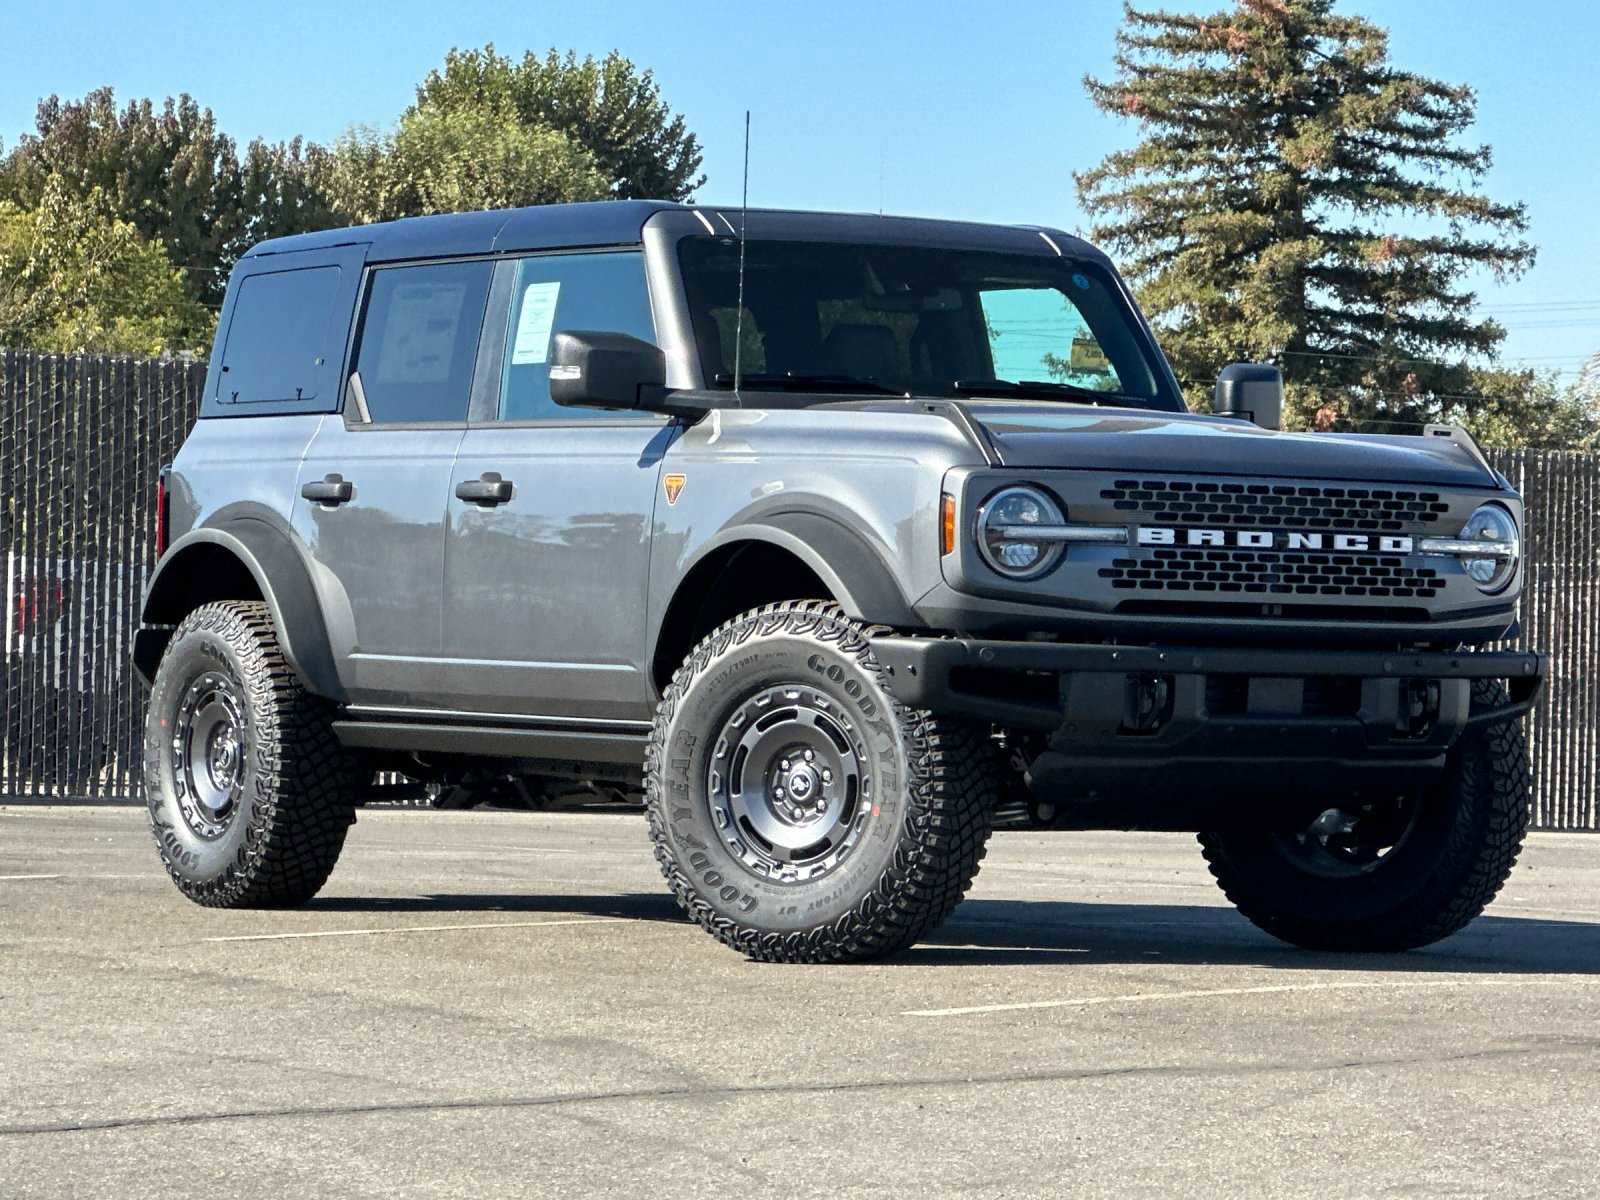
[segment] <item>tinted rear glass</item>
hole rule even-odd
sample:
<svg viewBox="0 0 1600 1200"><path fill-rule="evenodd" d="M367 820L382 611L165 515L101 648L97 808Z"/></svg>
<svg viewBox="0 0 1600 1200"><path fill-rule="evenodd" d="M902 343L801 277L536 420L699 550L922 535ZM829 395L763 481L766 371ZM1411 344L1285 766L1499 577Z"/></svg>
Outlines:
<svg viewBox="0 0 1600 1200"><path fill-rule="evenodd" d="M342 355L345 322L335 322L333 310L339 295L341 268L332 265L248 276L241 281L233 309L218 378L217 399L224 404L303 403L314 401L335 387L339 360Z"/></svg>

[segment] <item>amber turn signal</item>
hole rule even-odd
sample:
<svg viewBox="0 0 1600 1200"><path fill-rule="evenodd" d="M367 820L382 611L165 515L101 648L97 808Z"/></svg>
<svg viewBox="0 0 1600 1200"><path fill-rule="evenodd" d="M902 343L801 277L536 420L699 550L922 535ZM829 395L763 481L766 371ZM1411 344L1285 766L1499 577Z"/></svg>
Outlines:
<svg viewBox="0 0 1600 1200"><path fill-rule="evenodd" d="M944 492L942 496L941 511L941 538L942 554L949 555L956 547L956 501L953 495Z"/></svg>

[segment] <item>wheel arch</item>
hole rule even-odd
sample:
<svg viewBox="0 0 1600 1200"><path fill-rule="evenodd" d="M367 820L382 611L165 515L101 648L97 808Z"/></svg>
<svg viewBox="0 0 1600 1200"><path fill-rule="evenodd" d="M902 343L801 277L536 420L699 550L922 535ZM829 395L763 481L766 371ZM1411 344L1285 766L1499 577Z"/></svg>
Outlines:
<svg viewBox="0 0 1600 1200"><path fill-rule="evenodd" d="M258 599L267 605L285 660L310 692L338 700L347 698L339 679L325 621L306 563L287 535L269 522L256 516L238 516L223 525L202 527L180 537L161 559L146 589L133 653L134 667L147 684L151 681L174 626L199 605L222 599Z"/></svg>
<svg viewBox="0 0 1600 1200"><path fill-rule="evenodd" d="M654 622L649 657L652 680L658 693L664 689L674 670L694 645L721 622L751 608L783 600L832 599L848 614L867 623L904 627L916 621L884 558L854 531L830 517L811 512L795 511L765 516L760 522L730 526L706 542L683 570L658 622Z"/></svg>

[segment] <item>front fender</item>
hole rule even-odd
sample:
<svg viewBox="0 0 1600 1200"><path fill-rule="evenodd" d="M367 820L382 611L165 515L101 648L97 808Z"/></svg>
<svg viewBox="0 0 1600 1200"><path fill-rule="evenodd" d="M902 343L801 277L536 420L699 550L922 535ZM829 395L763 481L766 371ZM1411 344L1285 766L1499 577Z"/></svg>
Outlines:
<svg viewBox="0 0 1600 1200"><path fill-rule="evenodd" d="M769 513L727 526L705 542L684 566L681 578L687 578L702 562L734 543L760 542L774 545L793 554L815 572L848 614L865 622L903 627L917 622L886 560L858 532L829 516L814 512L792 510Z"/></svg>
<svg viewBox="0 0 1600 1200"><path fill-rule="evenodd" d="M198 528L182 536L170 547L155 570L143 600L140 630L134 641L134 665L148 685L175 624L198 603L231 597L217 595L214 582L201 573L215 568L217 553L226 553L246 569L269 610L285 661L311 692L339 701L348 699L339 680L324 617L313 588L308 566L288 535L266 519L240 515L222 524Z"/></svg>
<svg viewBox="0 0 1600 1200"><path fill-rule="evenodd" d="M753 529L766 531L767 537L793 551L823 579L848 614L865 622L903 628L917 621L894 574L883 556L853 528L819 512L787 511L770 515Z"/></svg>

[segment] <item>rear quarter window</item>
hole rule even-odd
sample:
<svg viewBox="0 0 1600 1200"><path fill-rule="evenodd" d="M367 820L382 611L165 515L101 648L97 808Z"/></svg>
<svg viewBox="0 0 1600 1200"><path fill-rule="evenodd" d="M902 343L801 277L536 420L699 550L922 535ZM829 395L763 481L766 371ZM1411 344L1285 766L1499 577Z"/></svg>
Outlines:
<svg viewBox="0 0 1600 1200"><path fill-rule="evenodd" d="M308 412L334 411L337 406L337 385L348 314L341 311L343 272L337 264L249 275L240 282L222 349L215 399L221 410L285 411Z"/></svg>

